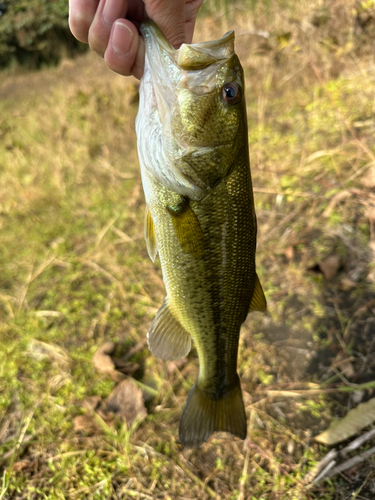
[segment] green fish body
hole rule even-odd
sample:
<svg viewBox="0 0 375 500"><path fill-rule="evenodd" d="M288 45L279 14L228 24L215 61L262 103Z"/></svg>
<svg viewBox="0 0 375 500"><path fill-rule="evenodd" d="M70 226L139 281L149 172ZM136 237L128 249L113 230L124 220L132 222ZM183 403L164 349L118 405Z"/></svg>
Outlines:
<svg viewBox="0 0 375 500"><path fill-rule="evenodd" d="M145 225L145 235L148 251L153 261L159 253L167 294L149 329L148 342L151 352L162 359L171 360L186 356L191 349L191 337L197 349L200 365L198 378L189 395L180 420L179 435L182 446L197 447L216 431L225 431L244 439L246 435L246 419L237 367L238 344L241 326L250 310L266 310L266 301L255 270L256 221L250 171L243 70L234 51L234 32L228 32L221 40L183 46L175 51L154 24L148 21L141 28L145 40L146 52L145 70L140 89L140 106L136 124L142 179L147 205Z"/></svg>

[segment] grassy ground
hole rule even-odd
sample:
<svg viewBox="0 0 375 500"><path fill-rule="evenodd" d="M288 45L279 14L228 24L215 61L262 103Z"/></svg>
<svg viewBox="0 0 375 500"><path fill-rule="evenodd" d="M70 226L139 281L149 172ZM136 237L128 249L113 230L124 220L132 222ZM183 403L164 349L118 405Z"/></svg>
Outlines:
<svg viewBox="0 0 375 500"><path fill-rule="evenodd" d="M268 301L269 313L249 315L240 337L239 366L248 418L248 437L245 442L218 434L198 450L182 450L178 443L177 424L188 392L197 374L198 363L194 349L185 361L165 363L151 356L145 343L146 331L164 295L160 266L149 261L143 237L144 201L137 158L134 122L137 110L137 82L110 73L93 53L31 75L14 72L0 75L0 463L3 476L0 498L14 499L115 498L341 499L374 497L374 457L348 473L309 488L307 474L328 450L312 439L334 419L344 416L350 408L375 396L375 222L372 176L375 168L375 66L372 49L375 14L372 3L341 2L287 3L230 9L225 2L207 2L198 25L196 40L220 36L230 27L237 31L237 51L246 70L250 152L259 226L258 270ZM125 359L122 371L142 388L148 416L129 426L112 412L98 410L120 379L101 372L92 356L107 341L116 343L115 357Z"/></svg>

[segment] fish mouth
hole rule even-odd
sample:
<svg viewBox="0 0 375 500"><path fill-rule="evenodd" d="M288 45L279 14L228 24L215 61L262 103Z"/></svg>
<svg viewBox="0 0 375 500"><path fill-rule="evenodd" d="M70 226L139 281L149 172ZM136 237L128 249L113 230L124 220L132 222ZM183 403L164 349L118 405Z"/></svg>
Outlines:
<svg viewBox="0 0 375 500"><path fill-rule="evenodd" d="M209 93L215 89L218 70L234 55L234 31L229 31L220 39L192 44L182 44L179 49L174 49L168 41L158 26L150 19L141 24L141 32L144 38L146 51L145 72L147 73L155 95L160 118L163 123L167 115L171 116L172 110L175 106L178 92L182 89L187 89L194 94L200 95Z"/></svg>
<svg viewBox="0 0 375 500"><path fill-rule="evenodd" d="M141 26L141 32L144 38L146 46L146 51L150 53L154 52L164 54L164 56L168 55L171 61L175 65L181 70L196 70L205 68L216 63L228 60L234 53L234 32L230 31L225 34L220 39L192 44L183 43L179 49L174 49L154 22L147 20Z"/></svg>

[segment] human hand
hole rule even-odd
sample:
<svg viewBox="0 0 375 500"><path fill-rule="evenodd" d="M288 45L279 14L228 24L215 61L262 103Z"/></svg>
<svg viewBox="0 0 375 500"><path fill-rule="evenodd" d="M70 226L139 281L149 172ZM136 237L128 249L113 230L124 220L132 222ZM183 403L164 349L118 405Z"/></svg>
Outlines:
<svg viewBox="0 0 375 500"><path fill-rule="evenodd" d="M160 28L173 47L177 48L183 43L191 43L195 24L196 17L203 0L69 0L69 25L74 36L82 42L89 44L91 49L103 57L108 67L114 71L125 76L133 75L138 79L142 76L144 64L144 41L139 32L139 28L142 21L148 18L152 19Z"/></svg>

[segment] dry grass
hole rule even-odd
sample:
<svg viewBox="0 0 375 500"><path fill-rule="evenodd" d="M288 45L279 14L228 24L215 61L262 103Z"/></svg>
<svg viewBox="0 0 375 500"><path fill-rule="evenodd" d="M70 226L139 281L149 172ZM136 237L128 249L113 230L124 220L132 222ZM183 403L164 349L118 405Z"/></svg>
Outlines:
<svg viewBox="0 0 375 500"><path fill-rule="evenodd" d="M258 268L269 305L268 315L252 314L243 327L240 346L239 366L248 418L248 439L243 442L218 434L198 450L181 450L177 440L178 419L198 368L195 352L179 363L164 363L151 356L144 343L147 328L164 295L160 268L149 261L143 239L144 202L136 153L134 122L137 109L136 82L111 74L93 54L32 75L4 74L0 84L0 365L0 468L4 469L0 499L135 498L321 499L374 498L374 459L341 477L307 488L306 476L326 451L311 438L327 427L331 419L344 416L349 408L373 396L375 375L374 317L375 280L372 187L364 182L375 161L374 117L375 66L371 50L374 9L363 4L357 16L353 10L356 2L294 2L229 8L227 3L206 1L195 39L209 39L234 27L237 35L237 50L246 70L250 152L259 226ZM92 356L109 339L124 353L136 346L128 361L140 365L132 376L148 388L148 418L128 429L126 424L101 422L94 432L74 429L74 419L85 412L80 402L87 396L108 397L116 383L93 368ZM328 256L334 257L327 269L324 265Z"/></svg>

